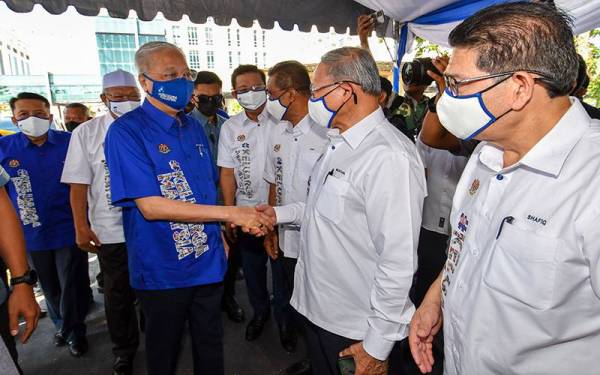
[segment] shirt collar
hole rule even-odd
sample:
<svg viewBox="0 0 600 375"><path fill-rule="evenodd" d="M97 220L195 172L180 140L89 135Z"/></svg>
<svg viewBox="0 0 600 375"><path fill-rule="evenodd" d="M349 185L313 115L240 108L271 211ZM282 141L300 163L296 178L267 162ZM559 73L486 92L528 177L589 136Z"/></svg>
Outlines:
<svg viewBox="0 0 600 375"><path fill-rule="evenodd" d="M179 123L176 118L174 118L162 111L155 107L150 101L146 99L142 105L142 110L151 118L162 128L165 130L167 130ZM183 112L176 114L182 122L182 124L186 124L183 120L186 115L180 116Z"/></svg>
<svg viewBox="0 0 600 375"><path fill-rule="evenodd" d="M242 111L243 120L243 124L245 125L252 124L256 124L257 122L254 121L249 118L245 110ZM258 123L260 123L264 122L267 118L269 116L266 110L266 105L263 110L258 116Z"/></svg>
<svg viewBox="0 0 600 375"><path fill-rule="evenodd" d="M21 143L23 147L34 146L35 146L27 136L22 132L21 132L19 133L18 133L21 139ZM48 133L48 137L45 143L44 144L48 143L52 144L56 144L56 137L55 133L56 131L52 129L49 129Z"/></svg>
<svg viewBox="0 0 600 375"><path fill-rule="evenodd" d="M370 132L374 129L377 124L385 122L385 117L380 106L377 109L357 123L341 134L341 136L348 144L352 149L356 149L362 142Z"/></svg>
<svg viewBox="0 0 600 375"><path fill-rule="evenodd" d="M307 114L295 127L290 121L286 122L286 124L285 131L286 131L293 134L302 135L307 134L310 130L311 125L311 121L309 115Z"/></svg>
<svg viewBox="0 0 600 375"><path fill-rule="evenodd" d="M571 106L555 126L521 159L517 165L525 165L531 168L551 175L557 177L570 153L583 136L590 126L590 119L587 115L583 107L577 100L570 98L571 102ZM482 147L479 158L482 163L493 170L497 171L502 169L503 161L503 150L488 144Z"/></svg>

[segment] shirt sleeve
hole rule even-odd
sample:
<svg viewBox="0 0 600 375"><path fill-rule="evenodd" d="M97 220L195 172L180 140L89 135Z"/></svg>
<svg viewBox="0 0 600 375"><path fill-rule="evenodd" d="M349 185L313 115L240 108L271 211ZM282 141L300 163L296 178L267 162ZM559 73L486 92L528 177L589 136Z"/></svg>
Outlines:
<svg viewBox="0 0 600 375"><path fill-rule="evenodd" d="M586 225L582 225L583 248L582 252L590 269L590 281L595 294L600 300L600 226L597 224L600 219L600 208L594 208L591 214L584 217L581 221L585 220Z"/></svg>
<svg viewBox="0 0 600 375"><path fill-rule="evenodd" d="M228 130L231 125L228 119L223 125L221 129L219 137L218 150L217 157L218 155L217 164L218 166L228 168L235 168L235 162L232 156L231 149L231 137L228 136Z"/></svg>
<svg viewBox="0 0 600 375"><path fill-rule="evenodd" d="M264 179L271 184L275 184L275 170L273 154L272 150L273 150L272 140L270 137L267 143L266 160L265 164Z"/></svg>
<svg viewBox="0 0 600 375"><path fill-rule="evenodd" d="M117 120L111 127L108 132L105 142L105 154L109 171L111 190L111 196L113 205L125 207L130 207L135 205L135 199L151 196L162 196L156 175L150 157L147 155L141 139L130 132Z"/></svg>
<svg viewBox="0 0 600 375"><path fill-rule="evenodd" d="M64 166L61 179L61 183L70 183L92 185L93 174L89 159L87 157L87 151L83 132L83 128L77 128L73 133L70 139L68 150L65 160Z"/></svg>
<svg viewBox="0 0 600 375"><path fill-rule="evenodd" d="M376 167L366 177L363 185L368 229L378 255L375 273L370 295L372 315L367 318L368 329L363 342L365 350L374 357L383 361L388 357L396 341L400 341L407 336L409 323L415 309L408 296L417 262L416 253L421 221L422 209L426 189L422 168L409 161L405 155L395 152L381 155ZM398 225L397 214L403 212L403 225Z"/></svg>
<svg viewBox="0 0 600 375"><path fill-rule="evenodd" d="M2 187L7 184L10 180L10 177L6 171L1 165L0 167L0 187Z"/></svg>
<svg viewBox="0 0 600 375"><path fill-rule="evenodd" d="M304 215L305 206L305 202L296 202L288 205L274 207L276 215L277 220L277 224L288 224L301 225L301 222Z"/></svg>

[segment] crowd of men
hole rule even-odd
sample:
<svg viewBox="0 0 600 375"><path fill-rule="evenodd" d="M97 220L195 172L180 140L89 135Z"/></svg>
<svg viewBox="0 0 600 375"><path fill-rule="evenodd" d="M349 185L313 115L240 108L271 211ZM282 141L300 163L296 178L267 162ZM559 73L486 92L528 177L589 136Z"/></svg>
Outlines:
<svg viewBox="0 0 600 375"><path fill-rule="evenodd" d="M223 310L231 321L244 322L246 313L235 299L235 284L242 267L252 311L246 327L245 340L257 341L273 313L282 347L289 353L304 344L308 357L287 369L287 374L412 374L418 371L451 374L591 374L597 371L597 348L600 343L600 198L600 126L598 109L580 101L589 82L583 60L577 55L569 17L552 6L530 2L498 5L480 11L456 27L448 37L454 52L432 60L438 72L428 71L439 91L433 99L423 95L427 85L405 85L406 97L395 97L387 80L381 77L367 46L339 48L324 54L311 79L305 66L296 61L282 61L265 72L252 65L239 65L231 75L232 94L243 110L230 117L225 110L221 79L212 72L191 72L181 49L164 41L141 45L135 56L138 77L119 69L103 76L101 100L109 111L92 119L87 108L77 103L66 106L64 131L53 130L49 100L37 94L22 92L9 101L14 121L22 132L0 138L0 255L12 278L0 284L0 334L17 368L18 317L25 319L23 342L34 332L40 311L31 288L39 281L56 332L52 340L78 358L88 351L85 320L90 304L88 252L99 255L106 319L114 353L113 374L131 374L143 329L146 369L149 374L175 374L184 330L191 332L194 374L224 374ZM359 18L362 39L372 31L373 19ZM393 109L395 103L410 109L408 115ZM271 268L272 288L267 285L267 268Z"/></svg>

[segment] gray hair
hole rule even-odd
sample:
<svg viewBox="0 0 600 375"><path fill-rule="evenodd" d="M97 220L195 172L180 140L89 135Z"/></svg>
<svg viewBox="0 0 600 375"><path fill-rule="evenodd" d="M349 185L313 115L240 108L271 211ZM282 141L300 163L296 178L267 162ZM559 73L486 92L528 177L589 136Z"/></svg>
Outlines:
<svg viewBox="0 0 600 375"><path fill-rule="evenodd" d="M370 52L362 48L354 47L343 47L327 52L321 59L321 63L328 67L328 75L332 77L336 82L345 80L354 82L360 85L363 91L369 95L378 96L381 91L380 77L376 63Z"/></svg>
<svg viewBox="0 0 600 375"><path fill-rule="evenodd" d="M147 72L149 68L152 55L161 50L170 49L175 50L181 54L185 59L185 55L181 49L177 46L171 43L166 42L162 41L154 41L143 44L136 52L135 55L135 63L139 73L143 73Z"/></svg>

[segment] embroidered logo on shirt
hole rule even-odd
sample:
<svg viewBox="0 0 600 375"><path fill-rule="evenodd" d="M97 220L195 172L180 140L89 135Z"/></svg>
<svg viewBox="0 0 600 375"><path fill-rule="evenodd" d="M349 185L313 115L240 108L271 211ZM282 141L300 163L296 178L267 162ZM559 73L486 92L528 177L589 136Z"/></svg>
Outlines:
<svg viewBox="0 0 600 375"><path fill-rule="evenodd" d="M32 225L34 228L42 225L39 219L35 205L30 178L27 171L23 169L17 170L17 176L11 178L17 194L17 204L21 221L22 221L23 225Z"/></svg>
<svg viewBox="0 0 600 375"><path fill-rule="evenodd" d="M547 220L542 218L531 215L528 215L526 219L542 225L545 226L546 226L547 222Z"/></svg>
<svg viewBox="0 0 600 375"><path fill-rule="evenodd" d="M172 231L172 235L178 255L178 259L181 260L194 252L196 259L209 250L208 242L208 237L204 230L204 224L194 224L175 222L170 222L170 227ZM168 163L173 172L161 174L157 176L160 185L161 193L165 198L192 203L196 203L193 193L181 168L177 161L172 160Z"/></svg>
<svg viewBox="0 0 600 375"><path fill-rule="evenodd" d="M112 210L116 208L112 205L112 203L110 185L110 181L109 170L107 164L105 160L101 160L101 162L104 172L104 188L105 198L106 198L109 210Z"/></svg>
<svg viewBox="0 0 600 375"><path fill-rule="evenodd" d="M245 196L251 200L254 194L252 186L251 173L251 164L252 160L251 156L250 145L247 143L243 143L240 148L236 149L234 152L234 158L238 161L239 165L236 172L237 176L238 190Z"/></svg>
<svg viewBox="0 0 600 375"><path fill-rule="evenodd" d="M280 144L276 144L274 147L274 151L277 152L279 152L281 148L281 145Z"/></svg>
<svg viewBox="0 0 600 375"><path fill-rule="evenodd" d="M241 142L245 141L246 137L244 134L240 134L239 136L238 134L237 141Z"/></svg>
<svg viewBox="0 0 600 375"><path fill-rule="evenodd" d="M283 205L283 161L281 157L277 157L275 164L275 174L276 196L276 205Z"/></svg>
<svg viewBox="0 0 600 375"><path fill-rule="evenodd" d="M460 217L459 222L457 225L458 229L462 232L466 232L467 228L469 223L468 218L463 212Z"/></svg>
<svg viewBox="0 0 600 375"><path fill-rule="evenodd" d="M13 159L9 161L9 167L14 168L16 168L20 166L20 162L18 160L14 159Z"/></svg>
<svg viewBox="0 0 600 375"><path fill-rule="evenodd" d="M477 179L475 179L472 183L470 188L469 191L469 195L472 196L476 193L480 186L480 181Z"/></svg>
<svg viewBox="0 0 600 375"><path fill-rule="evenodd" d="M166 144L159 144L158 148L161 153L165 154L170 152L171 151L168 145Z"/></svg>
<svg viewBox="0 0 600 375"><path fill-rule="evenodd" d="M453 231L449 246L447 259L443 270L442 287L442 306L448 289L451 283L451 278L458 266L465 239L465 235L468 228L469 222L467 215L462 212L457 225L458 230Z"/></svg>

